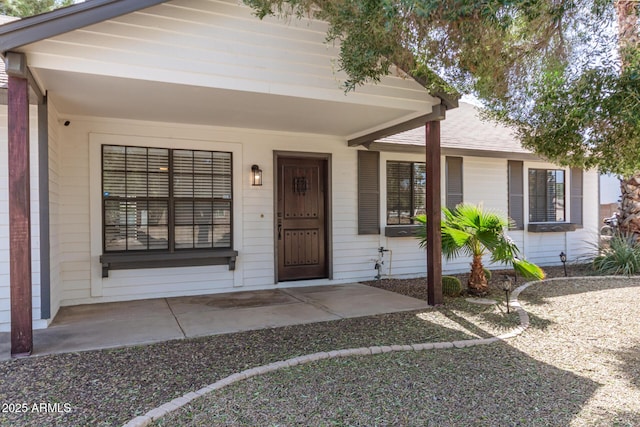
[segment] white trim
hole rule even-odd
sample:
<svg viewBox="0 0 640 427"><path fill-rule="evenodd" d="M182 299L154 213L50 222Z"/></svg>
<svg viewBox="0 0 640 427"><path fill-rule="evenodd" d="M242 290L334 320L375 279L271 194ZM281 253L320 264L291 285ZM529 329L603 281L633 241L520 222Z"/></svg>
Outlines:
<svg viewBox="0 0 640 427"><path fill-rule="evenodd" d="M102 269L98 259L102 252L101 172L101 152L100 148L103 144L114 145L128 145L159 148L180 148L200 150L212 150L227 151L232 153L233 175L233 248L239 252L242 251L243 234L242 229L243 207L242 199L243 195L244 177L248 178L248 174L243 173L243 151L240 143L154 137L97 133L89 133L89 177L90 204L91 290L91 297L103 297L103 283L110 278L102 278ZM243 270L240 262L233 274L233 287L242 286L243 280Z"/></svg>

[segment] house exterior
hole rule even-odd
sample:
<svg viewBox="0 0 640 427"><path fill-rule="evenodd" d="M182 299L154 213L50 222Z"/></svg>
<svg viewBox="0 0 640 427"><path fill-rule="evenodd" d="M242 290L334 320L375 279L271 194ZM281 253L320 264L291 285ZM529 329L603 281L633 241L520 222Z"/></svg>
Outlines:
<svg viewBox="0 0 640 427"><path fill-rule="evenodd" d="M392 222L387 196L389 163L424 163L424 139L438 143L440 120L455 113L456 101L426 92L424 87L399 69L376 85L367 85L345 95L334 62L340 47L325 43L326 24L312 20L256 19L249 8L230 0L194 0L154 1L104 0L84 3L0 27L0 48L12 76L23 66L24 77L9 77L9 94L0 88L0 161L7 164L12 144L11 116L22 110L12 102L11 85L29 81L31 105L29 110L30 203L30 266L33 328L46 328L61 306L284 287L347 283L374 278L379 247L393 251L382 273L400 277L424 275L428 268L424 251L419 249L400 209L395 209L397 224ZM442 178L455 167L463 171L459 198L506 210L520 197L524 216L529 215L527 186L507 198L509 172L519 161L522 186L529 170L558 169L521 150L501 150L487 142L468 139L455 127L455 136L443 148L440 164L428 164ZM581 228L572 232L567 225L579 209L567 204L545 232L533 232L531 217L512 233L530 260L553 265L561 249L574 258L597 225L597 175L582 173ZM18 244L10 237L11 187L19 175L14 165L0 175L0 332L12 327L10 281L16 280L14 255L9 263L9 246ZM384 137L422 125L422 145ZM463 260L445 265L447 272L467 269ZM454 194L450 180L442 179L444 194ZM436 186L422 203L432 203ZM573 176L567 168L563 179L571 183ZM376 211L373 227L367 212ZM563 187L567 203L570 186Z"/></svg>
<svg viewBox="0 0 640 427"><path fill-rule="evenodd" d="M472 104L460 102L459 107L448 112L446 120L441 122L442 180L442 205L451 208L462 202L482 205L486 209L504 213L516 223L508 230L508 235L515 241L525 258L543 266L560 264L559 253L564 252L570 262L583 261L593 258L598 240L599 178L596 170L588 171L555 165L539 157L522 147L511 130L501 125L481 120L478 109ZM380 220L382 236L396 236L403 231L397 222L408 223L408 218L397 218L393 205L395 194L388 186L394 186L399 168L405 168L404 179L410 164L421 168L424 149L424 129L414 129L374 141L367 149L379 152L378 167L382 193L388 197L381 197ZM414 253L410 239L388 238L379 242L393 251L393 263L392 274L411 274L401 266L410 266L422 263L421 253ZM465 272L469 270L470 259L443 260L443 273ZM410 224L405 231L412 232Z"/></svg>

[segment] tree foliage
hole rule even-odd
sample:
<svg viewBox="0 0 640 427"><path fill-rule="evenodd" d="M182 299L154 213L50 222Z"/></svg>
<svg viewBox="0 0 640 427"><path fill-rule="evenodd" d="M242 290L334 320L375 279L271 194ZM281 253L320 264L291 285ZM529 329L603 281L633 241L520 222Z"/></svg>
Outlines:
<svg viewBox="0 0 640 427"><path fill-rule="evenodd" d="M616 12L613 0L243 0L255 9L257 15L308 16L329 22L327 40L340 42L339 67L349 76L344 87L351 91L367 81L376 81L390 72L392 63L408 72L430 89L476 95L488 108L488 116L514 127L525 146L560 164L587 167L598 167L603 171L627 174L640 171L640 62L635 45L623 53L629 60L622 71L616 31ZM630 2L637 11L639 2Z"/></svg>
<svg viewBox="0 0 640 427"><path fill-rule="evenodd" d="M68 6L74 3L73 0L3 0L0 6L0 14L18 17L27 17L47 12L61 7Z"/></svg>

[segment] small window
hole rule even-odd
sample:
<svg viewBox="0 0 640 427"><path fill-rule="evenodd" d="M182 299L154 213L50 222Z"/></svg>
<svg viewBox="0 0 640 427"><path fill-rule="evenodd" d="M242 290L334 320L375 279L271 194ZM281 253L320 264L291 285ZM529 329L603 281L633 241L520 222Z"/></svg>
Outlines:
<svg viewBox="0 0 640 427"><path fill-rule="evenodd" d="M426 167L424 163L398 162L387 162L387 225L402 225L413 224L415 215L425 214Z"/></svg>
<svg viewBox="0 0 640 427"><path fill-rule="evenodd" d="M564 222L566 218L565 213L565 170L536 169L529 169L529 222Z"/></svg>
<svg viewBox="0 0 640 427"><path fill-rule="evenodd" d="M206 151L103 145L102 150L103 229L103 248L105 252L176 251L186 249L232 248L232 164L231 153Z"/></svg>

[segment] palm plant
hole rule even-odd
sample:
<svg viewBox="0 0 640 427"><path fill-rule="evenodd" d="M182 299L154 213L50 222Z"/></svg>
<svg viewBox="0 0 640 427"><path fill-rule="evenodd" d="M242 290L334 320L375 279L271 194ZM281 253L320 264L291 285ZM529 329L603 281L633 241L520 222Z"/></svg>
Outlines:
<svg viewBox="0 0 640 427"><path fill-rule="evenodd" d="M640 272L640 243L633 234L616 233L609 241L608 247L602 250L598 256L593 261L593 267L597 274L620 275L624 275L631 276Z"/></svg>
<svg viewBox="0 0 640 427"><path fill-rule="evenodd" d="M544 273L540 267L519 257L519 250L514 242L504 232L509 224L509 220L499 214L489 211L484 211L482 207L470 204L461 204L452 210L443 208L444 217L441 223L442 247L442 252L447 260L463 256L472 256L471 271L468 282L468 288L472 293L483 294L488 291L487 279L483 271L482 256L491 253L491 261L504 264L511 264L517 273L526 278L540 279L544 278ZM426 247L426 215L420 215L414 218L419 223L423 225L420 229L417 236L421 247Z"/></svg>

